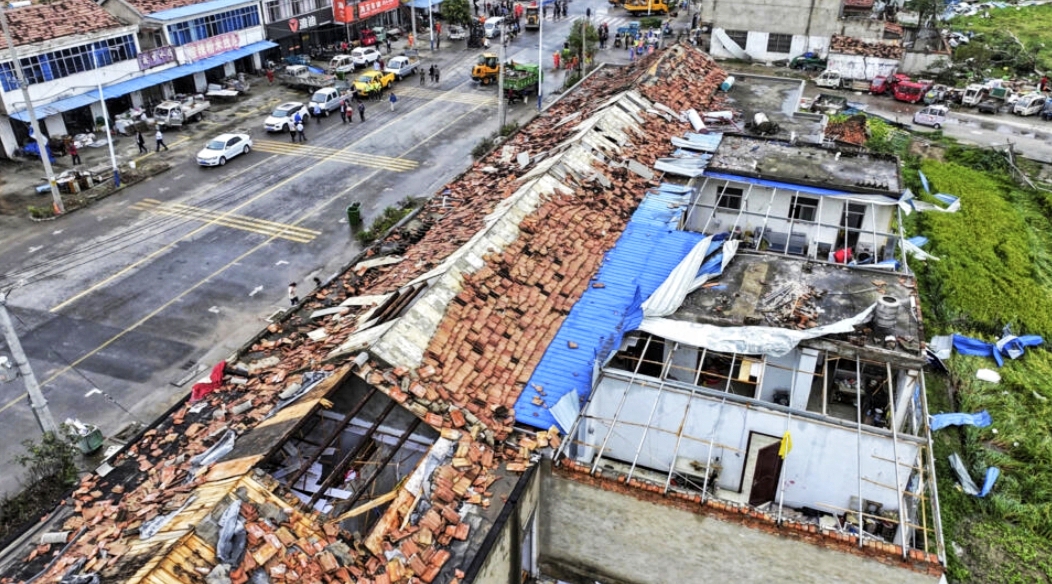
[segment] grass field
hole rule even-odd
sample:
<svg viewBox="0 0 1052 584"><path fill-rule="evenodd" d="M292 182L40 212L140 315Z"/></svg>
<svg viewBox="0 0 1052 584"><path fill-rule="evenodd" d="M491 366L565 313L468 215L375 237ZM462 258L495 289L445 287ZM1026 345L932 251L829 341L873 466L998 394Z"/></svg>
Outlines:
<svg viewBox="0 0 1052 584"><path fill-rule="evenodd" d="M1001 8L988 10L990 18L984 18L978 15L957 17L950 21L951 28L956 31L980 35L969 44L958 48L954 55L957 60L972 57L979 59L989 59L996 77L1009 72L996 69L1008 66L1011 70L1011 63L1032 61L1029 70L1019 70L1014 73L1029 74L1034 70L1046 72L1052 70L1052 37L1048 34L1052 27L1052 3L1034 6ZM988 52L982 49L983 43L990 48Z"/></svg>
<svg viewBox="0 0 1052 584"><path fill-rule="evenodd" d="M998 370L1003 381L996 385L974 379L977 368L998 368L992 359L954 355L949 362L950 376L928 375L930 413L989 410L994 422L990 428L948 428L935 433L935 449L943 520L948 550L951 582L1052 582L1052 358L1046 348L1035 348ZM910 234L922 234L932 239L928 250L942 260L913 266L920 279L927 335L956 332L995 341L1004 325L1011 324L1016 334L1039 334L1052 341L1052 199L1048 193L1020 188L1011 180L996 153L950 147L945 162L923 161L920 165L935 191L960 196L963 208L957 214L929 213L912 215L906 222ZM953 452L959 452L974 478L980 479L988 466L997 466L1003 472L991 495L982 500L968 495L959 489L946 458ZM914 171L906 170L907 177L919 190Z"/></svg>

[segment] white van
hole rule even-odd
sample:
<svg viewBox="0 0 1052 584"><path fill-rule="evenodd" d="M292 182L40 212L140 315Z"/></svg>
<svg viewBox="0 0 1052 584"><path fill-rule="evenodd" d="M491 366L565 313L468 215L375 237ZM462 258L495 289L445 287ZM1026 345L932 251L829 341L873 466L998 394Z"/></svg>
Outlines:
<svg viewBox="0 0 1052 584"><path fill-rule="evenodd" d="M489 17L484 23L484 34L486 38L493 38L499 36L504 19L504 17Z"/></svg>
<svg viewBox="0 0 1052 584"><path fill-rule="evenodd" d="M1043 94L1037 93L1030 93L1019 98L1014 105L1012 111L1015 115L1026 116L1035 115L1041 112L1046 102L1046 98Z"/></svg>
<svg viewBox="0 0 1052 584"><path fill-rule="evenodd" d="M929 126L938 129L945 123L948 110L947 106L935 105L930 105L925 107L916 113L913 118L913 123L918 125Z"/></svg>

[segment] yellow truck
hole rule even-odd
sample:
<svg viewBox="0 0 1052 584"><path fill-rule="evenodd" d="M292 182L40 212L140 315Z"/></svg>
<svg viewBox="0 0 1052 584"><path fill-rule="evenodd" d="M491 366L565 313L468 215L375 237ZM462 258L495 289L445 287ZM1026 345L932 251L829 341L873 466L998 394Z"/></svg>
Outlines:
<svg viewBox="0 0 1052 584"><path fill-rule="evenodd" d="M380 92L391 84L395 77L393 73L373 70L369 70L360 75L354 82L354 87L355 91L359 96L366 97Z"/></svg>
<svg viewBox="0 0 1052 584"><path fill-rule="evenodd" d="M633 15L646 14L667 14L669 11L669 6L662 0L626 0L623 5L627 12Z"/></svg>

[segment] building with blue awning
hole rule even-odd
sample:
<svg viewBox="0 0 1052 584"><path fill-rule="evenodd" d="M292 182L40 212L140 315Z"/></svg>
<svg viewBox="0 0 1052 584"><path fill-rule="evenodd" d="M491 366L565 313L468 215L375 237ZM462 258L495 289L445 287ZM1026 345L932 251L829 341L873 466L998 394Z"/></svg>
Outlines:
<svg viewBox="0 0 1052 584"><path fill-rule="evenodd" d="M100 5L90 0L70 0L61 5L32 5L6 11L35 114L45 135L56 136L94 131L102 112L99 85L111 116L135 107L143 107L179 95L205 92L209 83L262 69L261 52L278 46L266 39L259 4L250 0L104 0ZM0 118L0 141L8 158L28 137L29 112L18 83L16 69L8 51L0 52L0 83L2 110ZM6 48L0 39L0 49Z"/></svg>

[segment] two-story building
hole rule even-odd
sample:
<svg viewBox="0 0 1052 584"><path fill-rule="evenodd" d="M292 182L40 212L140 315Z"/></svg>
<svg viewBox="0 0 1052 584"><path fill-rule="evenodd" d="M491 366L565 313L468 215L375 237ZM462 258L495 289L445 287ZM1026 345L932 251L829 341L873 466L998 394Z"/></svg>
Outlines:
<svg viewBox="0 0 1052 584"><path fill-rule="evenodd" d="M137 27L115 17L90 0L70 0L62 3L40 4L5 10L11 34L35 111L43 132L50 135L70 134L94 130L96 117L103 115L96 88L100 84L112 84L139 74L140 46L136 37ZM10 157L29 136L28 111L6 40L0 36L0 141L5 156Z"/></svg>
<svg viewBox="0 0 1052 584"><path fill-rule="evenodd" d="M260 53L277 45L265 39L265 30L258 2L246 0L212 0L201 2L193 0L106 0L102 5L113 14L140 27L140 43L144 52L158 56L149 63L157 68L137 81L138 88L161 87L160 97L168 98L175 94L204 93L208 83L235 76L239 73L258 71L263 67Z"/></svg>

